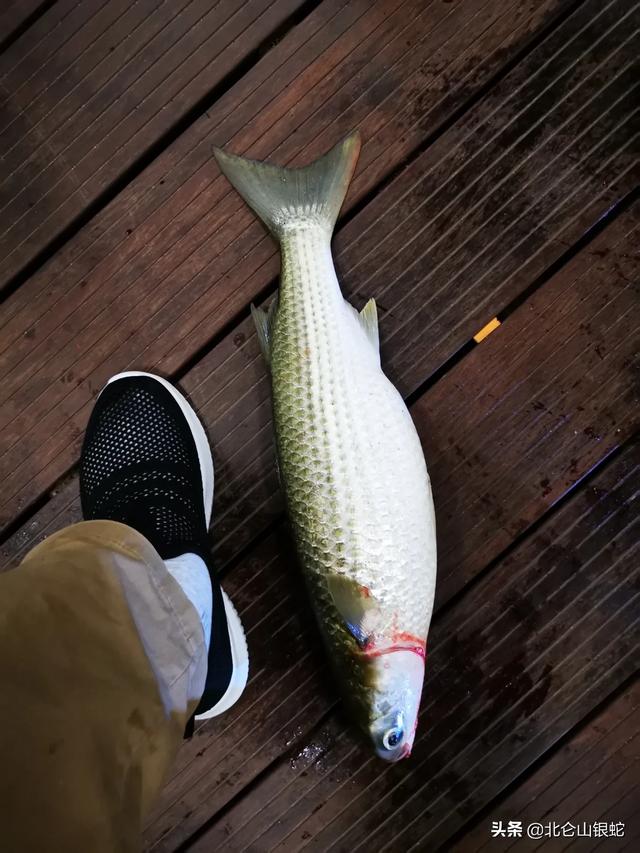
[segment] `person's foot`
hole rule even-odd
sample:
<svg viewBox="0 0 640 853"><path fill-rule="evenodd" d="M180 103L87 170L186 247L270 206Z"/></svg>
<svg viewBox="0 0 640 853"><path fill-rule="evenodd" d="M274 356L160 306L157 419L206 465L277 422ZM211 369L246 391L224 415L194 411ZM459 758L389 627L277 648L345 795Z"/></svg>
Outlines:
<svg viewBox="0 0 640 853"><path fill-rule="evenodd" d="M207 533L212 511L214 478L211 452L203 427L187 400L167 381L151 374L128 372L114 376L99 395L87 427L81 456L80 487L83 517L87 520L106 519L124 523L141 533L155 548L163 560L173 563L179 558L181 575L190 562L181 555L196 554L206 563L211 581L213 604L207 680L204 693L196 712L197 719L213 717L232 706L243 692L248 677L248 652L243 628L234 607L222 589L212 568Z"/></svg>

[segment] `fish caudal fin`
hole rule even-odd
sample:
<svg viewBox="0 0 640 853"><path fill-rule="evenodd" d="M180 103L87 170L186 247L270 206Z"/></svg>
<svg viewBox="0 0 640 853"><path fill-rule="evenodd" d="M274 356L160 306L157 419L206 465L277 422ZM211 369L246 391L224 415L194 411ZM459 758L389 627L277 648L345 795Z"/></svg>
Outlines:
<svg viewBox="0 0 640 853"><path fill-rule="evenodd" d="M214 148L214 154L221 170L245 201L262 220L276 238L280 238L288 226L308 222L322 225L331 233L335 224L357 162L360 149L360 136L355 131L320 158L307 166L299 168L283 168L230 154L218 148Z"/></svg>

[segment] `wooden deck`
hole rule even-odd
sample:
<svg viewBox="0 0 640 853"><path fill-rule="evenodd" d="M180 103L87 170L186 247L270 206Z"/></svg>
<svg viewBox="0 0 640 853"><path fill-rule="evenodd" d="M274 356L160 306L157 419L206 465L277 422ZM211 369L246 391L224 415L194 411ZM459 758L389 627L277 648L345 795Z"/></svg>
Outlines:
<svg viewBox="0 0 640 853"><path fill-rule="evenodd" d="M640 558L638 400L640 194L638 190L640 3L635 0L140 0L7 0L0 11L1 185L0 501L1 563L9 567L45 535L79 517L76 463L91 403L110 374L129 368L152 370L177 379L200 412L212 441L218 471L212 547L248 632L252 666L246 694L228 716L201 726L184 748L145 834L153 851L468 851L512 849L632 851L640 845L640 718L638 604ZM284 163L305 163L357 126L364 137L363 152L333 244L344 293L358 308L374 295L380 311L383 365L409 402L432 474L439 536L439 578L419 736L410 761L383 767L353 735L330 679L289 545L273 460L268 383L248 308L269 298L277 286L278 250L216 169L211 144ZM491 838L493 821L566 825L625 822L624 837ZM473 336L495 316L502 324L478 344Z"/></svg>

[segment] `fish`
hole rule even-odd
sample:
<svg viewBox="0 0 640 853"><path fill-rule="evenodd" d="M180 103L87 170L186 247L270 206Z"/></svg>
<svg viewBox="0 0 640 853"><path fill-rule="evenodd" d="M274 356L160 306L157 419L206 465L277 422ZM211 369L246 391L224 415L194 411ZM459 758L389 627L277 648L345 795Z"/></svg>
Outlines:
<svg viewBox="0 0 640 853"><path fill-rule="evenodd" d="M343 298L331 254L332 234L359 157L360 137L355 131L314 162L300 168L283 168L213 148L220 170L280 244L281 270L278 292L267 310L251 306L261 349L270 375L277 466L297 555L326 648L350 716L382 759L393 762L410 755L414 740L425 671L427 636L432 613L436 579L436 529L431 487L420 439L403 398L381 368L377 306L371 298L359 312Z"/></svg>

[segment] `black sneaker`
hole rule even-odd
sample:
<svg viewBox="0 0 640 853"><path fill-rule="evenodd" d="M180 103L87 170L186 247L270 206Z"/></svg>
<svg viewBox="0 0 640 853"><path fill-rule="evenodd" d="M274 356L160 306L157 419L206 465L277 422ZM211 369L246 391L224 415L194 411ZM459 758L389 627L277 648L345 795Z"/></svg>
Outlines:
<svg viewBox="0 0 640 853"><path fill-rule="evenodd" d="M164 561L190 552L199 555L207 565L212 585L213 612L206 686L196 713L197 720L218 715L233 705L243 692L248 676L248 652L243 628L235 609L221 587L212 566L207 533L212 511L214 479L212 456L205 432L195 412L183 395L164 379L147 373L127 372L113 377L99 395L87 426L81 457L80 488L83 517L87 520L106 519L124 523L141 533L155 548Z"/></svg>

